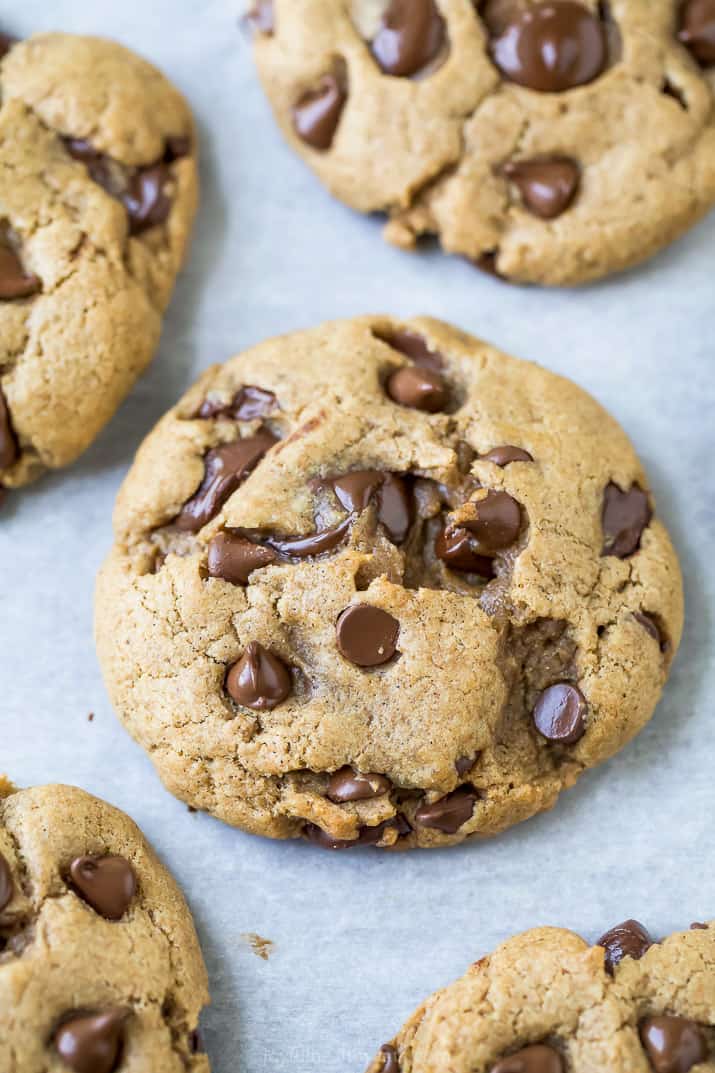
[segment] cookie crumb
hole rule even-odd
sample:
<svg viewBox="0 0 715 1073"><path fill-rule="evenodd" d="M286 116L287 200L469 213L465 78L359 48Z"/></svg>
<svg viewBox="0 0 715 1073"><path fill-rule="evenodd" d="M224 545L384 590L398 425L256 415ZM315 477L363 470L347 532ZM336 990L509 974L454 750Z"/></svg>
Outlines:
<svg viewBox="0 0 715 1073"><path fill-rule="evenodd" d="M253 953L264 961L268 961L275 948L275 944L270 940L262 937L255 933L242 933L240 938L249 945Z"/></svg>
<svg viewBox="0 0 715 1073"><path fill-rule="evenodd" d="M91 712L87 714L87 721L89 722L93 722L95 717L95 713Z"/></svg>

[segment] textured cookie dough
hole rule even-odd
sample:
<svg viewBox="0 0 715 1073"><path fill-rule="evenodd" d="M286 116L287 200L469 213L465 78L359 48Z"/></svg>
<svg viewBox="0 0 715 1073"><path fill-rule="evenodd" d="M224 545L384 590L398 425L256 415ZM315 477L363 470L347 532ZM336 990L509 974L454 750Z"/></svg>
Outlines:
<svg viewBox="0 0 715 1073"><path fill-rule="evenodd" d="M572 932L554 928L538 928L504 942L493 954L474 963L463 978L431 996L406 1024L396 1039L383 1047L367 1073L635 1073L683 1073L715 1070L715 926L698 925L655 944L639 923L630 920L613 931L627 934L625 945L614 944L612 932L601 938L612 949L589 945Z"/></svg>
<svg viewBox="0 0 715 1073"><path fill-rule="evenodd" d="M120 811L76 788L56 785L18 791L0 778L0 1067L4 1073L148 1073L209 1073L209 1062L202 1050L196 1024L202 1007L209 1001L205 969L189 910L176 884L152 852L135 824Z"/></svg>
<svg viewBox="0 0 715 1073"><path fill-rule="evenodd" d="M651 256L702 217L715 202L715 4L710 0L385 0L261 0L251 9L259 74L285 137L334 195L359 211L387 213L386 239L410 249L422 235L437 235L446 251L461 255L510 280L556 285L579 283L621 270Z"/></svg>
<svg viewBox="0 0 715 1073"><path fill-rule="evenodd" d="M595 401L571 383L431 319L397 322L380 316L338 322L268 342L206 372L144 442L116 503L114 547L98 579L96 626L98 650L110 695L127 728L149 753L168 789L194 806L251 831L280 838L304 836L331 848L376 841L383 846L435 846L495 833L554 804L559 792L624 745L651 717L679 642L682 622L681 582L677 561L664 527L653 516L646 478L625 434Z"/></svg>
<svg viewBox="0 0 715 1073"><path fill-rule="evenodd" d="M112 41L50 32L19 42L0 39L0 158L0 486L17 488L46 470L67 465L87 448L152 358L158 344L162 317L184 257L197 200L197 173L193 116L179 92L151 65Z"/></svg>

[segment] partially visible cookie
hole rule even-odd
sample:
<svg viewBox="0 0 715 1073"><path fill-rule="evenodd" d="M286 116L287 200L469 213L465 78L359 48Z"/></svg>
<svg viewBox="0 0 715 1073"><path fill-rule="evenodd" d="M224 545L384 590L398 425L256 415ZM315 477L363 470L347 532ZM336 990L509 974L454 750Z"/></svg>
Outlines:
<svg viewBox="0 0 715 1073"><path fill-rule="evenodd" d="M158 344L162 318L186 250L197 199L196 141L192 116L181 94L154 67L118 44L104 39L49 33L18 42L4 36L0 42L0 486L13 488L24 484L46 469L67 465L87 448L152 358Z"/></svg>
<svg viewBox="0 0 715 1073"><path fill-rule="evenodd" d="M394 1040L382 1047L367 1073L635 1073L687 1073L692 1069L715 1071L715 926L697 925L657 943L638 922L630 920L610 931L593 948L572 932L554 928L538 928L506 941L491 955L476 962L463 978L427 999Z"/></svg>
<svg viewBox="0 0 715 1073"><path fill-rule="evenodd" d="M4 780L0 786L0 1068L5 1073L62 1073L209 1073L209 1064L196 1029L200 1011L209 1000L205 968L188 907L170 875L155 856L134 823L122 812L78 789L59 785L17 791Z"/></svg>
<svg viewBox="0 0 715 1073"><path fill-rule="evenodd" d="M255 55L261 80L286 139L334 194L356 210L387 213L386 239L409 249L424 235L438 235L444 249L511 280L555 285L579 283L621 270L654 254L702 217L715 202L715 7L710 0L265 0L255 0L248 19L255 31Z"/></svg>
<svg viewBox="0 0 715 1073"><path fill-rule="evenodd" d="M374 316L341 321L267 342L205 373L146 439L120 493L115 513L115 544L98 580L96 622L98 651L111 698L128 729L149 753L163 780L180 798L235 825L273 837L304 837L326 848L440 846L495 833L548 807L587 770L619 750L649 720L668 674L682 629L682 592L677 558L654 507L646 476L625 434L594 400L573 384L535 365L514 359L438 321Z"/></svg>

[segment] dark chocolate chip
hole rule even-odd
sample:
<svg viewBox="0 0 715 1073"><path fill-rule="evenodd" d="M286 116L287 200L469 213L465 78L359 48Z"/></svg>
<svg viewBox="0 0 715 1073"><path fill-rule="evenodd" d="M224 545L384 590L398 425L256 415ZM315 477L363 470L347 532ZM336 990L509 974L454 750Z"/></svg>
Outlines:
<svg viewBox="0 0 715 1073"><path fill-rule="evenodd" d="M163 159L163 163L170 164L187 156L191 153L192 144L191 139L188 135L178 135L174 136L170 136L166 139Z"/></svg>
<svg viewBox="0 0 715 1073"><path fill-rule="evenodd" d="M398 77L410 77L426 67L438 56L445 42L446 36L445 23L434 0L390 0L379 30L372 42L372 53L381 69L387 74Z"/></svg>
<svg viewBox="0 0 715 1073"><path fill-rule="evenodd" d="M292 681L289 668L280 658L257 642L251 642L247 647L242 657L230 668L226 677L226 689L237 704L259 711L272 710L285 700L292 691Z"/></svg>
<svg viewBox="0 0 715 1073"><path fill-rule="evenodd" d="M381 1053L383 1057L383 1062L380 1073L400 1073L400 1068L397 1051L392 1045L385 1045L381 1047Z"/></svg>
<svg viewBox="0 0 715 1073"><path fill-rule="evenodd" d="M275 28L275 16L273 0L256 0L252 7L247 13L245 17L245 23L252 31L268 35L274 34Z"/></svg>
<svg viewBox="0 0 715 1073"><path fill-rule="evenodd" d="M0 853L0 913L4 910L11 900L14 894L14 884L9 864L4 856Z"/></svg>
<svg viewBox="0 0 715 1073"><path fill-rule="evenodd" d="M65 1018L55 1032L53 1039L55 1050L65 1065L76 1073L115 1073L121 1061L124 1044L124 1025L130 1013L127 1009L115 1007L95 1013L78 1013Z"/></svg>
<svg viewBox="0 0 715 1073"><path fill-rule="evenodd" d="M26 273L19 257L15 250L3 235L0 239L0 300L10 300L27 297L33 295L39 291L42 283L36 275Z"/></svg>
<svg viewBox="0 0 715 1073"><path fill-rule="evenodd" d="M491 1069L490 1073L564 1073L564 1064L561 1055L553 1048L545 1044L532 1044L498 1061Z"/></svg>
<svg viewBox="0 0 715 1073"><path fill-rule="evenodd" d="M19 455L17 440L14 432L8 407L2 390L0 387L0 469L7 469L14 465Z"/></svg>
<svg viewBox="0 0 715 1073"><path fill-rule="evenodd" d="M481 460L492 462L502 468L514 462L533 462L533 456L526 450L517 446L509 445L502 445L494 448L481 457Z"/></svg>
<svg viewBox="0 0 715 1073"><path fill-rule="evenodd" d="M494 250L485 252L475 259L472 260L473 265L482 272L495 278L501 280L506 280L507 278L499 269L497 265L499 250Z"/></svg>
<svg viewBox="0 0 715 1073"><path fill-rule="evenodd" d="M406 482L396 475L372 470L355 471L333 479L329 482L343 508L352 513L359 513L365 510L374 498L377 510L377 519L385 528L390 539L397 544L402 543L406 537L413 518L413 506Z"/></svg>
<svg viewBox="0 0 715 1073"><path fill-rule="evenodd" d="M472 538L472 550L479 555L493 556L514 544L518 537L521 527L521 511L518 503L506 492L489 490L485 498L473 501L473 506L476 516L462 521L459 525L468 530Z"/></svg>
<svg viewBox="0 0 715 1073"><path fill-rule="evenodd" d="M477 762L481 754L479 752L472 756L466 756L458 758L455 762L455 770L460 777L463 777L473 769Z"/></svg>
<svg viewBox="0 0 715 1073"><path fill-rule="evenodd" d="M690 925L690 930L709 930L709 925L705 923L699 922L695 922Z"/></svg>
<svg viewBox="0 0 715 1073"><path fill-rule="evenodd" d="M393 372L387 382L387 393L392 400L403 406L430 413L436 413L444 409L447 402L447 393L443 377L427 368L416 366L407 366Z"/></svg>
<svg viewBox="0 0 715 1073"><path fill-rule="evenodd" d="M140 170L133 176L126 191L119 196L129 216L131 234L138 235L149 229L167 221L171 208L171 199L165 191L170 175L166 165L160 163Z"/></svg>
<svg viewBox="0 0 715 1073"><path fill-rule="evenodd" d="M189 1052L192 1054L198 1054L205 1053L205 1049L203 1044L203 1040L199 1029L196 1029L190 1032L188 1042Z"/></svg>
<svg viewBox="0 0 715 1073"><path fill-rule="evenodd" d="M338 619L336 626L337 643L340 652L346 659L358 666L367 668L379 666L390 661L396 653L400 627L399 623L392 615L380 608L366 603L352 604L342 612Z"/></svg>
<svg viewBox="0 0 715 1073"><path fill-rule="evenodd" d="M196 533L216 515L227 500L246 478L277 440L268 430L262 429L253 435L211 450L207 454L204 461L205 473L197 492L186 503L175 521L177 528Z"/></svg>
<svg viewBox="0 0 715 1073"><path fill-rule="evenodd" d="M583 695L577 687L567 683L557 683L544 690L539 697L533 711L533 721L540 734L550 742L568 745L577 743L586 731L585 718L587 710L587 703Z"/></svg>
<svg viewBox="0 0 715 1073"><path fill-rule="evenodd" d="M304 828L304 837L309 841L325 849L334 850L350 849L357 846L366 846L375 845L381 841L388 829L396 829L400 837L410 833L411 829L402 815L399 814L393 818L373 827L366 826L361 828L358 837L354 839L341 839L335 838L319 827L311 823L307 823Z"/></svg>
<svg viewBox="0 0 715 1073"><path fill-rule="evenodd" d="M229 404L208 398L202 403L196 415L200 419L208 419L223 417L241 421L248 421L269 415L279 408L275 394L265 389L252 385L244 385L237 392Z"/></svg>
<svg viewBox="0 0 715 1073"><path fill-rule="evenodd" d="M708 1056L708 1048L703 1031L697 1023L687 1018L669 1015L663 1015L646 1018L640 1025L640 1039L655 1073L687 1073L694 1066L705 1061Z"/></svg>
<svg viewBox="0 0 715 1073"><path fill-rule="evenodd" d="M634 919L629 919L606 932L598 941L596 945L605 948L605 969L612 974L616 966L626 957L639 960L653 944L653 940L643 925Z"/></svg>
<svg viewBox="0 0 715 1073"><path fill-rule="evenodd" d="M233 584L246 585L253 571L271 564L276 561L278 555L270 548L265 547L229 530L218 533L211 541L208 550L208 572L211 577L220 578Z"/></svg>
<svg viewBox="0 0 715 1073"><path fill-rule="evenodd" d="M636 620L658 644L662 652L668 647L662 636L661 631L654 617L647 613L641 612L635 612L633 616Z"/></svg>
<svg viewBox="0 0 715 1073"><path fill-rule="evenodd" d="M96 912L107 920L118 921L123 917L136 893L137 887L136 875L130 862L120 855L106 855L104 856L83 856L71 861L69 872L71 885L79 896Z"/></svg>
<svg viewBox="0 0 715 1073"><path fill-rule="evenodd" d="M327 793L328 798L335 803L341 803L371 799L388 793L392 787L391 781L382 775L370 773L366 774L356 772L351 766L346 765L334 773L328 782Z"/></svg>
<svg viewBox="0 0 715 1073"><path fill-rule="evenodd" d="M347 95L336 75L331 73L323 76L316 88L305 93L296 103L293 110L293 120L296 133L309 146L319 151L326 151L331 148L342 114L347 99Z"/></svg>
<svg viewBox="0 0 715 1073"><path fill-rule="evenodd" d="M439 352L430 349L424 337L415 332L404 329L396 330L374 330L373 333L375 337L411 360L414 364L435 372L440 372L445 364L443 355Z"/></svg>
<svg viewBox="0 0 715 1073"><path fill-rule="evenodd" d="M580 186L581 172L579 164L571 158L560 156L554 156L522 161L508 162L499 170L518 187L525 207L532 213L542 219L551 220L561 215L573 202Z"/></svg>
<svg viewBox="0 0 715 1073"><path fill-rule="evenodd" d="M450 835L454 834L467 822L471 819L478 796L473 787L467 785L459 788L431 804L426 803L419 806L415 813L414 819L416 824L424 828L436 829L443 833Z"/></svg>
<svg viewBox="0 0 715 1073"><path fill-rule="evenodd" d="M604 538L602 555L625 558L637 551L640 546L642 533L652 520L652 513L647 494L636 484L631 485L630 489L624 492L614 483L610 481L604 492L602 514L602 523Z"/></svg>
<svg viewBox="0 0 715 1073"><path fill-rule="evenodd" d="M4 33L0 33L0 59L3 59L14 45L18 43L19 39L16 37Z"/></svg>
<svg viewBox="0 0 715 1073"><path fill-rule="evenodd" d="M66 149L72 158L84 164L87 169L91 179L99 185L113 197L119 197L121 192L119 178L113 170L110 158L100 152L86 139L70 137L62 138Z"/></svg>
<svg viewBox="0 0 715 1073"><path fill-rule="evenodd" d="M454 527L447 525L439 533L435 542L435 554L440 559L453 571L476 574L486 579L491 579L495 576L494 569L494 560L489 557L477 554L473 549L474 540L471 533L465 528L458 526Z"/></svg>
<svg viewBox="0 0 715 1073"><path fill-rule="evenodd" d="M681 17L680 30L678 36L690 51L694 57L702 66L707 67L715 64L715 0L685 0L681 8Z"/></svg>
<svg viewBox="0 0 715 1073"><path fill-rule="evenodd" d="M301 537L279 539L274 537L266 538L266 542L273 549L282 555L290 559L302 559L320 555L333 550L343 543L349 533L352 522L349 518L336 526Z"/></svg>
<svg viewBox="0 0 715 1073"><path fill-rule="evenodd" d="M595 13L573 0L551 0L547 3L532 4L521 10L516 9L511 19L490 44L493 61L506 79L539 92L561 92L591 82L604 71L608 58L608 41L605 27ZM489 26L489 4L486 5L485 20Z"/></svg>

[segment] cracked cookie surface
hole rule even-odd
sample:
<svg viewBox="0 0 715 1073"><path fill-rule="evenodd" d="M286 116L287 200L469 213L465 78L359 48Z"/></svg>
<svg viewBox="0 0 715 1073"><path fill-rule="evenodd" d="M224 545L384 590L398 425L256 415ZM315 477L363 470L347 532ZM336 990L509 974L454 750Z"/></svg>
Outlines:
<svg viewBox="0 0 715 1073"><path fill-rule="evenodd" d="M196 147L192 116L182 96L153 66L116 43L102 39L50 33L19 42L3 41L0 75L0 486L12 488L25 484L46 469L68 465L89 446L153 356L158 344L162 317L185 254L197 199Z"/></svg>
<svg viewBox="0 0 715 1073"><path fill-rule="evenodd" d="M537 928L503 943L493 954L474 963L464 977L433 995L420 1007L393 1041L383 1046L367 1073L597 1073L687 1073L691 1069L715 1071L715 926L699 924L656 943L637 921L627 921L601 938L593 948L573 932L555 928ZM614 942L616 932L625 943Z"/></svg>
<svg viewBox="0 0 715 1073"><path fill-rule="evenodd" d="M396 321L378 316L334 323L267 342L207 372L143 442L115 509L115 545L98 579L96 614L98 652L111 698L129 731L148 751L168 789L191 804L252 832L278 837L306 837L330 849L376 843L384 847L436 846L492 834L553 805L560 791L623 746L652 716L683 628L680 571L668 535L655 516L646 478L624 431L576 385L431 319Z"/></svg>
<svg viewBox="0 0 715 1073"><path fill-rule="evenodd" d="M68 1070L89 1073L209 1073L208 1059L202 1052L196 1024L202 1007L209 1001L206 973L189 910L173 879L157 859L134 823L124 813L74 787L56 785L17 791L0 778L0 1066L4 1073L61 1073Z"/></svg>
<svg viewBox="0 0 715 1073"><path fill-rule="evenodd" d="M683 233L715 203L715 15L708 0L317 0L264 0L252 8L257 69L285 137L334 195L359 211L387 213L386 239L411 249L422 235L437 235L446 252L462 255L510 280L555 285L574 284L603 276L642 261Z"/></svg>

